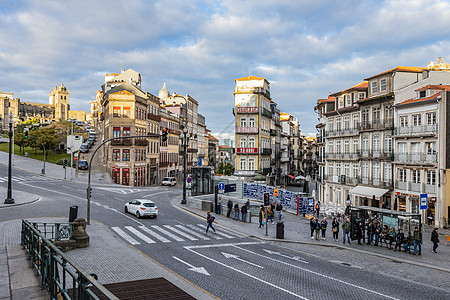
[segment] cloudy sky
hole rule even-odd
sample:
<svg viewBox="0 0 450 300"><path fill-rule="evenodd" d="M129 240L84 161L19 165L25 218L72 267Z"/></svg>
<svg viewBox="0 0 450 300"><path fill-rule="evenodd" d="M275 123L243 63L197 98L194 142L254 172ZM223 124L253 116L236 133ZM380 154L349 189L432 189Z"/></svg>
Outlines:
<svg viewBox="0 0 450 300"><path fill-rule="evenodd" d="M367 77L399 65L410 66L425 66L439 56L450 63L450 6L448 1L430 0L367 1L239 0L174 0L158 1L116 0L36 1L0 0L0 91L13 93L23 101L48 103L48 92L61 82L70 89L70 103L73 110L87 111L107 72L120 72L121 62L125 69L132 68L141 73L143 89L157 95L164 82L171 93L188 94L199 101L199 112L205 115L208 128L218 137L224 137L226 133L233 133L232 116L234 79L250 75L265 77L271 84L271 95L281 110L298 117L304 135L314 135L317 117L313 109L318 99L358 83Z"/></svg>

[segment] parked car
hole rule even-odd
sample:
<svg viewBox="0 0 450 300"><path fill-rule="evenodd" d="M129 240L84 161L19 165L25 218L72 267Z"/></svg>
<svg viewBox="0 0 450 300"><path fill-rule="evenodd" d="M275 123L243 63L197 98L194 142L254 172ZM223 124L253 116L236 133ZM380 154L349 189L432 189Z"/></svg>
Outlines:
<svg viewBox="0 0 450 300"><path fill-rule="evenodd" d="M83 170L87 170L88 168L88 164L87 160L80 160L78 164L78 169Z"/></svg>
<svg viewBox="0 0 450 300"><path fill-rule="evenodd" d="M156 205L153 201L145 199L137 199L126 203L124 209L125 213L128 213L133 214L138 218L148 216L156 218L158 215L158 209Z"/></svg>
<svg viewBox="0 0 450 300"><path fill-rule="evenodd" d="M89 150L92 146L93 145L93 141L89 139L90 140L88 140L85 142L88 146Z"/></svg>
<svg viewBox="0 0 450 300"><path fill-rule="evenodd" d="M164 186L175 186L177 182L175 177L165 177L164 179L163 177L162 184Z"/></svg>
<svg viewBox="0 0 450 300"><path fill-rule="evenodd" d="M88 131L90 131L90 126L85 126L85 130Z"/></svg>
<svg viewBox="0 0 450 300"><path fill-rule="evenodd" d="M83 121L77 121L75 122L77 126L82 126L83 125Z"/></svg>
<svg viewBox="0 0 450 300"><path fill-rule="evenodd" d="M91 142L91 145L93 145L95 141L95 139L94 138L90 138L87 140Z"/></svg>
<svg viewBox="0 0 450 300"><path fill-rule="evenodd" d="M87 143L83 143L82 145L81 143L80 150L78 150L82 153L85 153L89 151L89 147Z"/></svg>
<svg viewBox="0 0 450 300"><path fill-rule="evenodd" d="M95 135L96 133L94 129L90 129L89 132L90 135L93 134Z"/></svg>

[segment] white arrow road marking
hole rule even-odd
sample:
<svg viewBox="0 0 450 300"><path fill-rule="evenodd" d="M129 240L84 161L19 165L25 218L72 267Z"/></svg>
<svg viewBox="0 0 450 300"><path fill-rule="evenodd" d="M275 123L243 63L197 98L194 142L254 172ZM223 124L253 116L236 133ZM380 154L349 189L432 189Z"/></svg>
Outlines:
<svg viewBox="0 0 450 300"><path fill-rule="evenodd" d="M300 262L305 263L307 264L308 262L301 259L300 257L296 256L292 257L287 255L281 254L280 252L270 251L272 250L262 249L266 252L270 254L273 254L290 259L292 259Z"/></svg>
<svg viewBox="0 0 450 300"><path fill-rule="evenodd" d="M302 296L301 296L281 287L274 284L270 282L266 281L263 280L258 277L252 275L248 273L232 267L224 263L222 263L218 261L207 256L197 252L189 248L194 248L196 247L185 246L184 248L206 259L230 269L249 277L256 280L264 283L265 284L285 292L296 297L302 299L307 300L309 299Z"/></svg>
<svg viewBox="0 0 450 300"><path fill-rule="evenodd" d="M247 249L242 248L236 245L232 246L239 249L253 254L267 259L281 263L289 266L295 268L323 277L341 283L360 289L380 296L385 297L390 299L399 300L398 298L395 298L391 296L377 292L373 290L356 285L330 276L326 275L298 266L294 265L278 260L272 258L252 251Z"/></svg>
<svg viewBox="0 0 450 300"><path fill-rule="evenodd" d="M232 258L246 263L260 268L263 269L264 267L257 265L253 263L240 258L236 255L223 252L220 252L227 258Z"/></svg>
<svg viewBox="0 0 450 300"><path fill-rule="evenodd" d="M196 267L174 256L173 257L173 258L186 265L190 267L188 270L189 270L200 273L205 275L210 276L210 275L206 270L204 267Z"/></svg>

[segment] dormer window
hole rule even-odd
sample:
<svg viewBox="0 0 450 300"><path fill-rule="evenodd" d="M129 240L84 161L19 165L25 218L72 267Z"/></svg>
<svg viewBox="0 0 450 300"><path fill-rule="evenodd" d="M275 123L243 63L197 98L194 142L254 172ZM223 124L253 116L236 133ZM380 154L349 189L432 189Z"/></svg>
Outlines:
<svg viewBox="0 0 450 300"><path fill-rule="evenodd" d="M423 90L419 92L419 98L425 98L426 96L426 90Z"/></svg>
<svg viewBox="0 0 450 300"><path fill-rule="evenodd" d="M386 91L386 79L381 79L380 82L380 90L381 92Z"/></svg>
<svg viewBox="0 0 450 300"><path fill-rule="evenodd" d="M371 84L371 93L373 94L378 92L378 83L377 81L373 81Z"/></svg>

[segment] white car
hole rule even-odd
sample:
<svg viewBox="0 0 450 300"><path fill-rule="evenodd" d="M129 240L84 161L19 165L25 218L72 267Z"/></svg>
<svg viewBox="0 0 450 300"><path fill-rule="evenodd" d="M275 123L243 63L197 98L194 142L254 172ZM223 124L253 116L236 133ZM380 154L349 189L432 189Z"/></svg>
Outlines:
<svg viewBox="0 0 450 300"><path fill-rule="evenodd" d="M148 216L156 218L158 215L158 209L156 205L153 201L145 199L136 199L126 203L124 209L125 213L129 213L134 214L137 218L144 217Z"/></svg>
<svg viewBox="0 0 450 300"><path fill-rule="evenodd" d="M164 179L163 177L162 183L163 187L164 185L171 186L175 186L177 182L175 177L165 177Z"/></svg>

